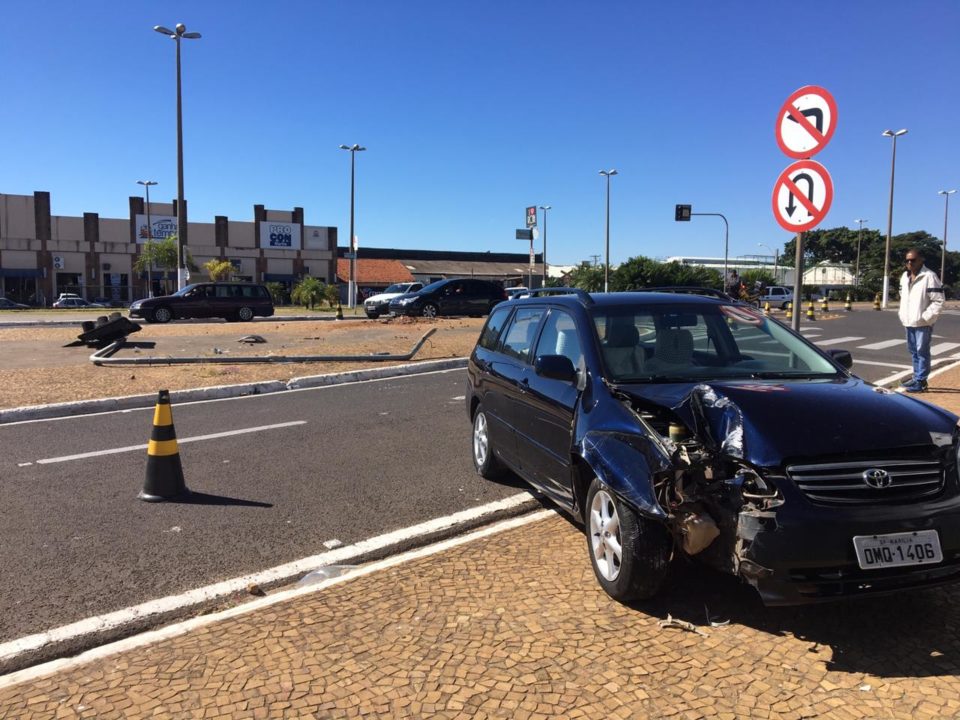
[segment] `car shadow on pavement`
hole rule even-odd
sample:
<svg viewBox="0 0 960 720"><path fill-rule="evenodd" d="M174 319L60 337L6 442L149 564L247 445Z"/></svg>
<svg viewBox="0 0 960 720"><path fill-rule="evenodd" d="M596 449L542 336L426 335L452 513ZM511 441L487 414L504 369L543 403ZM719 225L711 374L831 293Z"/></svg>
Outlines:
<svg viewBox="0 0 960 720"><path fill-rule="evenodd" d="M960 637L955 631L945 632L945 628L955 628L960 620L960 593L956 586L909 591L878 597L850 599L818 604L786 607L766 607L754 589L737 578L691 562L676 562L671 566L672 576L657 597L647 602L632 604L633 609L664 619L671 617L689 622L708 633L723 632L723 623L745 626L775 636L791 636L812 643L809 653L822 653L827 647L832 651L823 655L828 670L871 674L877 677L911 677L955 675L960 671Z"/></svg>
<svg viewBox="0 0 960 720"><path fill-rule="evenodd" d="M232 506L259 507L264 508L272 508L274 504L262 502L209 494L192 491L190 493L176 498L168 499L164 502L180 504L207 505Z"/></svg>

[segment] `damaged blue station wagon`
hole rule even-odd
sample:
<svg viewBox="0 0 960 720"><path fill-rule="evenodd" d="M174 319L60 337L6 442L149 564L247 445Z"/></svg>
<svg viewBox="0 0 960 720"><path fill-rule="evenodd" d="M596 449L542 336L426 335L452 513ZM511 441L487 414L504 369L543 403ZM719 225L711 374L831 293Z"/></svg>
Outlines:
<svg viewBox="0 0 960 720"><path fill-rule="evenodd" d="M599 584L613 597L624 602L654 596L675 556L694 557L754 585L767 605L797 604L960 581L960 442L957 416L929 404L872 385L847 372L853 360L845 350L821 351L785 326L729 298L657 292L598 294L546 291L534 297L501 303L492 311L468 363L467 409L473 425L472 454L477 471L486 478L511 469L584 523L589 555Z"/></svg>

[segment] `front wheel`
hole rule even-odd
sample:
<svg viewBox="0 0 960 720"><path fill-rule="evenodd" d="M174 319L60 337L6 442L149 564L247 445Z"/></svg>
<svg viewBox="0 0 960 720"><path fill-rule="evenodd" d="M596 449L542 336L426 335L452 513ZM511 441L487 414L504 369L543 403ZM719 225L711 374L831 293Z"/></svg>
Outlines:
<svg viewBox="0 0 960 720"><path fill-rule="evenodd" d="M244 306L237 311L237 317L240 321L247 322L251 321L254 316L254 312L250 307Z"/></svg>
<svg viewBox="0 0 960 720"><path fill-rule="evenodd" d="M167 323L171 321L173 316L172 311L168 308L164 306L156 308L153 312L153 318L156 323Z"/></svg>
<svg viewBox="0 0 960 720"><path fill-rule="evenodd" d="M422 316L426 318L436 318L438 314L438 309L436 305L431 303L426 303L422 310Z"/></svg>
<svg viewBox="0 0 960 720"><path fill-rule="evenodd" d="M495 479L503 475L504 467L496 457L489 436L489 422L484 407L480 404L475 413L472 440L472 455L475 468L479 475L487 479Z"/></svg>
<svg viewBox="0 0 960 720"><path fill-rule="evenodd" d="M672 539L664 526L640 515L631 507L618 498L598 480L594 479L589 489L586 502L587 516L585 523L589 556L598 582L608 595L621 602L652 598L658 591L666 575L672 548Z"/></svg>

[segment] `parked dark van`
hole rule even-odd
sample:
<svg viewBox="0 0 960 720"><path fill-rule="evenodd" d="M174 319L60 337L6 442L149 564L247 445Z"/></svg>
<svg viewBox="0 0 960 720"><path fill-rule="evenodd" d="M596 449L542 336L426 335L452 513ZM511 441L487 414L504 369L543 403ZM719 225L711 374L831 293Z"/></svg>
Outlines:
<svg viewBox="0 0 960 720"><path fill-rule="evenodd" d="M432 317L440 315L461 315L480 316L488 314L495 305L507 299L505 291L499 283L471 278L456 278L437 281L426 286L417 292L404 294L390 301L389 310L391 315L402 315Z"/></svg>
<svg viewBox="0 0 960 720"><path fill-rule="evenodd" d="M266 287L259 284L239 282L210 282L189 285L171 295L138 300L132 303L129 310L130 318L144 318L147 322L165 323L175 319L202 318L218 317L231 321L251 321L255 316L268 317L275 313L272 299Z"/></svg>

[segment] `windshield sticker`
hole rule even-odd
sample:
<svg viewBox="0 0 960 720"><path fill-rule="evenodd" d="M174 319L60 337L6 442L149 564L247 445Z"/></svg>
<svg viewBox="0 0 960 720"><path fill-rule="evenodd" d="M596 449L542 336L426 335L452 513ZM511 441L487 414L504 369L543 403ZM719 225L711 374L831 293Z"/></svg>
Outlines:
<svg viewBox="0 0 960 720"><path fill-rule="evenodd" d="M723 305L720 308L721 313L734 322L758 327L763 324L765 317L753 309L748 307Z"/></svg>

